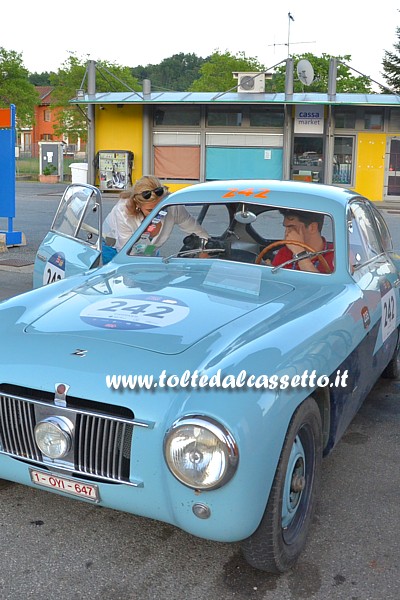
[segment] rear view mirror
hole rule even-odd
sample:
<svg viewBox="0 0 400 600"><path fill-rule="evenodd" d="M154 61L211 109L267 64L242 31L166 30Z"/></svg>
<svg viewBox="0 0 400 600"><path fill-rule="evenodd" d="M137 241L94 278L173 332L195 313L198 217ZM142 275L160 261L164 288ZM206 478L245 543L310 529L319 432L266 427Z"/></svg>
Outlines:
<svg viewBox="0 0 400 600"><path fill-rule="evenodd" d="M246 205L242 203L242 207L241 210L235 213L234 217L237 222L244 224L248 224L252 223L257 219L256 215L252 212L247 210Z"/></svg>

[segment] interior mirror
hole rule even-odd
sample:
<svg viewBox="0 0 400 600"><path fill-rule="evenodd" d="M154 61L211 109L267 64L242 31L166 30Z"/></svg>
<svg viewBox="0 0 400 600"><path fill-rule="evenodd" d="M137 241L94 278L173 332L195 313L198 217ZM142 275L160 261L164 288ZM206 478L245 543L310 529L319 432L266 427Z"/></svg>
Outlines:
<svg viewBox="0 0 400 600"><path fill-rule="evenodd" d="M252 212L247 210L246 205L242 204L241 210L235 213L234 217L236 221L240 223L247 224L253 223L256 219L256 215Z"/></svg>

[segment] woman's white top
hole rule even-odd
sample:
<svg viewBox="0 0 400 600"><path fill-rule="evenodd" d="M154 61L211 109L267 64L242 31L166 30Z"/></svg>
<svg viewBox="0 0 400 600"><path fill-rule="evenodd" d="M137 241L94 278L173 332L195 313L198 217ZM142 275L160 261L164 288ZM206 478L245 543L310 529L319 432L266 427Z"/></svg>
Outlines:
<svg viewBox="0 0 400 600"><path fill-rule="evenodd" d="M123 247L140 225L145 217L139 212L133 215L127 213L126 206L127 199L121 198L113 208L104 221L103 226L103 236L111 237L116 239L114 246L118 252ZM202 238L208 239L209 235L188 212L184 206L180 205L168 206L167 213L163 220L160 232L153 238L152 242L157 248L163 245L168 239L175 224L176 224L185 232L189 234L193 233Z"/></svg>

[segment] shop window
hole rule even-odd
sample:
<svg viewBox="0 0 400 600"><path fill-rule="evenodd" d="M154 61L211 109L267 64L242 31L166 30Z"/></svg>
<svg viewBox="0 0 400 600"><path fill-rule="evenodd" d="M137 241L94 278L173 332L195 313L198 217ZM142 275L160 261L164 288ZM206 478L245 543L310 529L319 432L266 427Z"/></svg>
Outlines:
<svg viewBox="0 0 400 600"><path fill-rule="evenodd" d="M155 176L161 179L186 180L194 180L198 181L200 178L200 146L159 146L154 148L154 170Z"/></svg>
<svg viewBox="0 0 400 600"><path fill-rule="evenodd" d="M343 129L355 129L356 119L356 111L351 109L347 110L339 109L335 111L335 127Z"/></svg>
<svg viewBox="0 0 400 600"><path fill-rule="evenodd" d="M389 113L389 117L388 128L389 132L395 132L397 133L400 129L400 109L396 108L391 108Z"/></svg>
<svg viewBox="0 0 400 600"><path fill-rule="evenodd" d="M237 127L242 125L243 118L243 114L241 110L224 110L209 108L207 112L207 126L222 126Z"/></svg>
<svg viewBox="0 0 400 600"><path fill-rule="evenodd" d="M283 127L284 121L284 112L283 108L281 109L265 108L267 109L250 108L249 118L251 127Z"/></svg>
<svg viewBox="0 0 400 600"><path fill-rule="evenodd" d="M379 131L383 130L383 111L375 109L376 110L366 110L364 114L364 128L367 130L379 130Z"/></svg>
<svg viewBox="0 0 400 600"><path fill-rule="evenodd" d="M354 138L350 137L341 137L337 136L334 141L334 154L332 183L339 184L350 185L352 181L353 163L353 156Z"/></svg>
<svg viewBox="0 0 400 600"><path fill-rule="evenodd" d="M178 105L180 106L169 106L157 107L154 111L154 115L153 122L155 126L199 126L201 117L201 107L185 107Z"/></svg>

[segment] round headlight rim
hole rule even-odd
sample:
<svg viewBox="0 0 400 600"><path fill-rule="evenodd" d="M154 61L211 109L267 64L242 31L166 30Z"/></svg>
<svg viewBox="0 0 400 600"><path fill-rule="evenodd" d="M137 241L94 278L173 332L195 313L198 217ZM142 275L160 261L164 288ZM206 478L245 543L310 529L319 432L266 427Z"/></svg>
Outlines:
<svg viewBox="0 0 400 600"><path fill-rule="evenodd" d="M239 462L239 455L238 446L234 437L228 429L222 423L215 419L206 415L196 414L190 414L178 418L172 424L165 433L164 442L164 458L169 469L173 476L182 484L192 489L203 491L211 491L219 488L228 483L235 473ZM168 451L169 442L173 433L183 426L189 426L205 428L212 433L224 444L227 451L227 461L226 468L221 478L213 484L209 485L197 485L191 484L178 474L171 464Z"/></svg>
<svg viewBox="0 0 400 600"><path fill-rule="evenodd" d="M43 419L36 424L34 428L34 438L37 445L42 454L48 459L55 461L63 459L70 451L72 447L73 432L74 426L72 422L68 419L62 416L52 415ZM37 441L36 432L39 426L48 423L49 423L56 427L61 431L65 438L67 443L66 448L62 455L56 457L52 457L45 453Z"/></svg>

